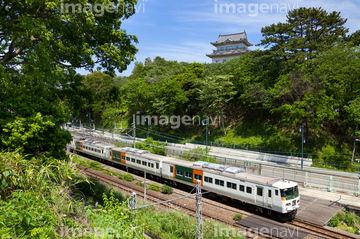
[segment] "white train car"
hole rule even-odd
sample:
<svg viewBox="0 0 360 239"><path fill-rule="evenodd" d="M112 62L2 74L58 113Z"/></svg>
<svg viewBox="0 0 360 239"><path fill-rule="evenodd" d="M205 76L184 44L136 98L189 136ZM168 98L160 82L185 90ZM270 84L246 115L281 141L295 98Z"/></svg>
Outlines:
<svg viewBox="0 0 360 239"><path fill-rule="evenodd" d="M272 215L276 215L282 221L294 219L300 203L300 197L297 183L266 176L247 173L244 169L199 161L197 162L192 162L154 154L147 151L128 147L122 148L89 140L82 140L76 139L68 147L74 152L86 154L102 161L110 162L112 165L116 164L142 172L146 171L149 176L165 180L170 184L177 184L193 186L200 180L202 188L207 191L240 201L241 203L257 209L262 212Z"/></svg>

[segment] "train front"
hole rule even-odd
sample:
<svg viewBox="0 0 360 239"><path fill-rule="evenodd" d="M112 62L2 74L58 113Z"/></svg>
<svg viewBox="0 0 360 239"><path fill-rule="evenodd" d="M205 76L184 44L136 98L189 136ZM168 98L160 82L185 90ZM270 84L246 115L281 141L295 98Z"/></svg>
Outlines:
<svg viewBox="0 0 360 239"><path fill-rule="evenodd" d="M279 188L280 194L280 203L279 201L281 208L279 213L278 211L278 216L279 220L284 221L290 220L294 219L298 209L300 205L300 197L298 188L298 184L296 182L286 181L280 181L272 185L278 188Z"/></svg>

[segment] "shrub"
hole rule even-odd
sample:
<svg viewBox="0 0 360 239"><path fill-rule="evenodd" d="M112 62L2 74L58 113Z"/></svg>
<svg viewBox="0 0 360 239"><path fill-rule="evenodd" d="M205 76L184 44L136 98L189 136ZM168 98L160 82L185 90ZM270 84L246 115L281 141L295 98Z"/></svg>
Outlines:
<svg viewBox="0 0 360 239"><path fill-rule="evenodd" d="M160 185L156 184L151 184L151 186L150 184L148 188L152 190L157 191L157 192L160 191Z"/></svg>
<svg viewBox="0 0 360 239"><path fill-rule="evenodd" d="M243 215L238 213L236 213L235 215L234 213L233 220L237 221L241 220Z"/></svg>
<svg viewBox="0 0 360 239"><path fill-rule="evenodd" d="M161 192L165 194L171 194L173 192L173 188L167 185L163 185L161 188Z"/></svg>
<svg viewBox="0 0 360 239"><path fill-rule="evenodd" d="M135 184L139 186L144 186L144 183L143 183L139 181L138 180Z"/></svg>
<svg viewBox="0 0 360 239"><path fill-rule="evenodd" d="M98 162L94 161L91 161L89 165L90 167L91 168L95 170L102 170L102 164Z"/></svg>
<svg viewBox="0 0 360 239"><path fill-rule="evenodd" d="M123 180L126 181L130 182L136 179L130 174L120 174L118 177L118 178Z"/></svg>

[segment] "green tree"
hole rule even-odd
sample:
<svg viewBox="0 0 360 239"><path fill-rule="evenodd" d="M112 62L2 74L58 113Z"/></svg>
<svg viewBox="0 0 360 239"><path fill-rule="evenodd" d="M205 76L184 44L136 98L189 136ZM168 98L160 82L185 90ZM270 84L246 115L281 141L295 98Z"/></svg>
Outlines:
<svg viewBox="0 0 360 239"><path fill-rule="evenodd" d="M198 99L203 107L208 111L214 113L220 113L220 119L222 126L223 132L226 136L225 126L224 125L224 120L223 109L226 105L233 97L237 93L234 89L233 83L231 81L231 75L225 75L223 76L219 76L207 77L202 80L195 79L193 82L197 88Z"/></svg>
<svg viewBox="0 0 360 239"><path fill-rule="evenodd" d="M120 101L120 92L118 88L114 85L114 79L110 76L104 73L95 71L95 72L85 76L85 80L84 85L87 90L91 92L91 98L83 111L83 116L90 111L93 118L97 122L104 124L104 121L107 121L108 116L103 114L117 101Z"/></svg>
<svg viewBox="0 0 360 239"><path fill-rule="evenodd" d="M342 135L348 135L349 126L358 124L358 95L360 94L359 71L360 64L358 60L360 56L357 49L349 47L339 44L315 58L304 63L295 71L281 77L274 89L274 95L276 95L272 112L280 111L283 119L292 125L295 122L299 124L304 123L306 127L306 139L309 135L309 128L315 132L322 129L324 130L325 124L330 126L334 124L333 134ZM345 137L340 137L338 146L340 147ZM339 127L339 120L341 126Z"/></svg>
<svg viewBox="0 0 360 239"><path fill-rule="evenodd" d="M163 115L175 115L183 110L183 106L188 100L185 92L182 88L182 83L176 80L167 78L159 82L160 83L156 87L155 96L152 101L153 103L152 108L156 109L156 113Z"/></svg>
<svg viewBox="0 0 360 239"><path fill-rule="evenodd" d="M155 89L154 85L147 82L142 78L137 78L130 81L123 86L121 90L121 94L123 97L123 102L130 115L138 111L143 114L151 115L153 111L152 106L152 101L154 97L154 93Z"/></svg>
<svg viewBox="0 0 360 239"><path fill-rule="evenodd" d="M264 39L262 39L260 44L270 48L274 56L285 59L291 67L298 63L301 63L308 59L314 58L323 51L330 49L334 43L345 40L348 29L344 26L347 20L340 17L340 12L334 11L330 13L321 8L307 8L301 7L288 12L286 23L279 23L264 27L261 31Z"/></svg>
<svg viewBox="0 0 360 239"><path fill-rule="evenodd" d="M47 0L31 0L27 1L1 1L0 6L0 128L0 134L4 134L4 129L18 131L5 133L12 135L22 131L13 126L20 120L24 124L30 123L40 113L47 123L49 119L53 124L46 124L46 131L41 135L43 145L47 142L49 146L42 145L42 148L52 148L51 144L54 138L58 138L60 143L51 151L59 153L65 146L70 137L69 133L64 133L58 130L61 125L66 122L72 113L76 114L82 103L81 96L84 91L81 87L82 77L76 74L75 69L80 68L92 70L96 65L111 75L117 69L122 72L133 59L137 50L134 45L137 41L136 37L128 34L120 28L122 21L134 14L135 9L127 11L105 11L101 17L97 12L81 11L77 8L66 11L61 7L69 1ZM70 3L79 4L84 7L88 4L101 3L118 7L125 6L133 6L136 2L131 0L121 1L87 1L77 0ZM0 148L5 148L13 143L2 143ZM24 125L24 129L32 129L32 125Z"/></svg>
<svg viewBox="0 0 360 239"><path fill-rule="evenodd" d="M353 33L348 37L348 41L356 46L359 46L360 44L360 30L357 30L357 31Z"/></svg>

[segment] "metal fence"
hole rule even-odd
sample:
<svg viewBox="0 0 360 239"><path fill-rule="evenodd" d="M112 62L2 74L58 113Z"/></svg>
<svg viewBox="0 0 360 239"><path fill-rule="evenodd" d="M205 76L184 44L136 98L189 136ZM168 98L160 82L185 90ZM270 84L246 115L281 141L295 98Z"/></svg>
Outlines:
<svg viewBox="0 0 360 239"><path fill-rule="evenodd" d="M317 173L301 171L294 169L289 169L262 165L261 170L261 174L274 177L278 177L302 183L307 186L312 187L321 188L330 191L340 191L357 194L360 194L360 179L352 178L346 178L338 176L328 175Z"/></svg>

